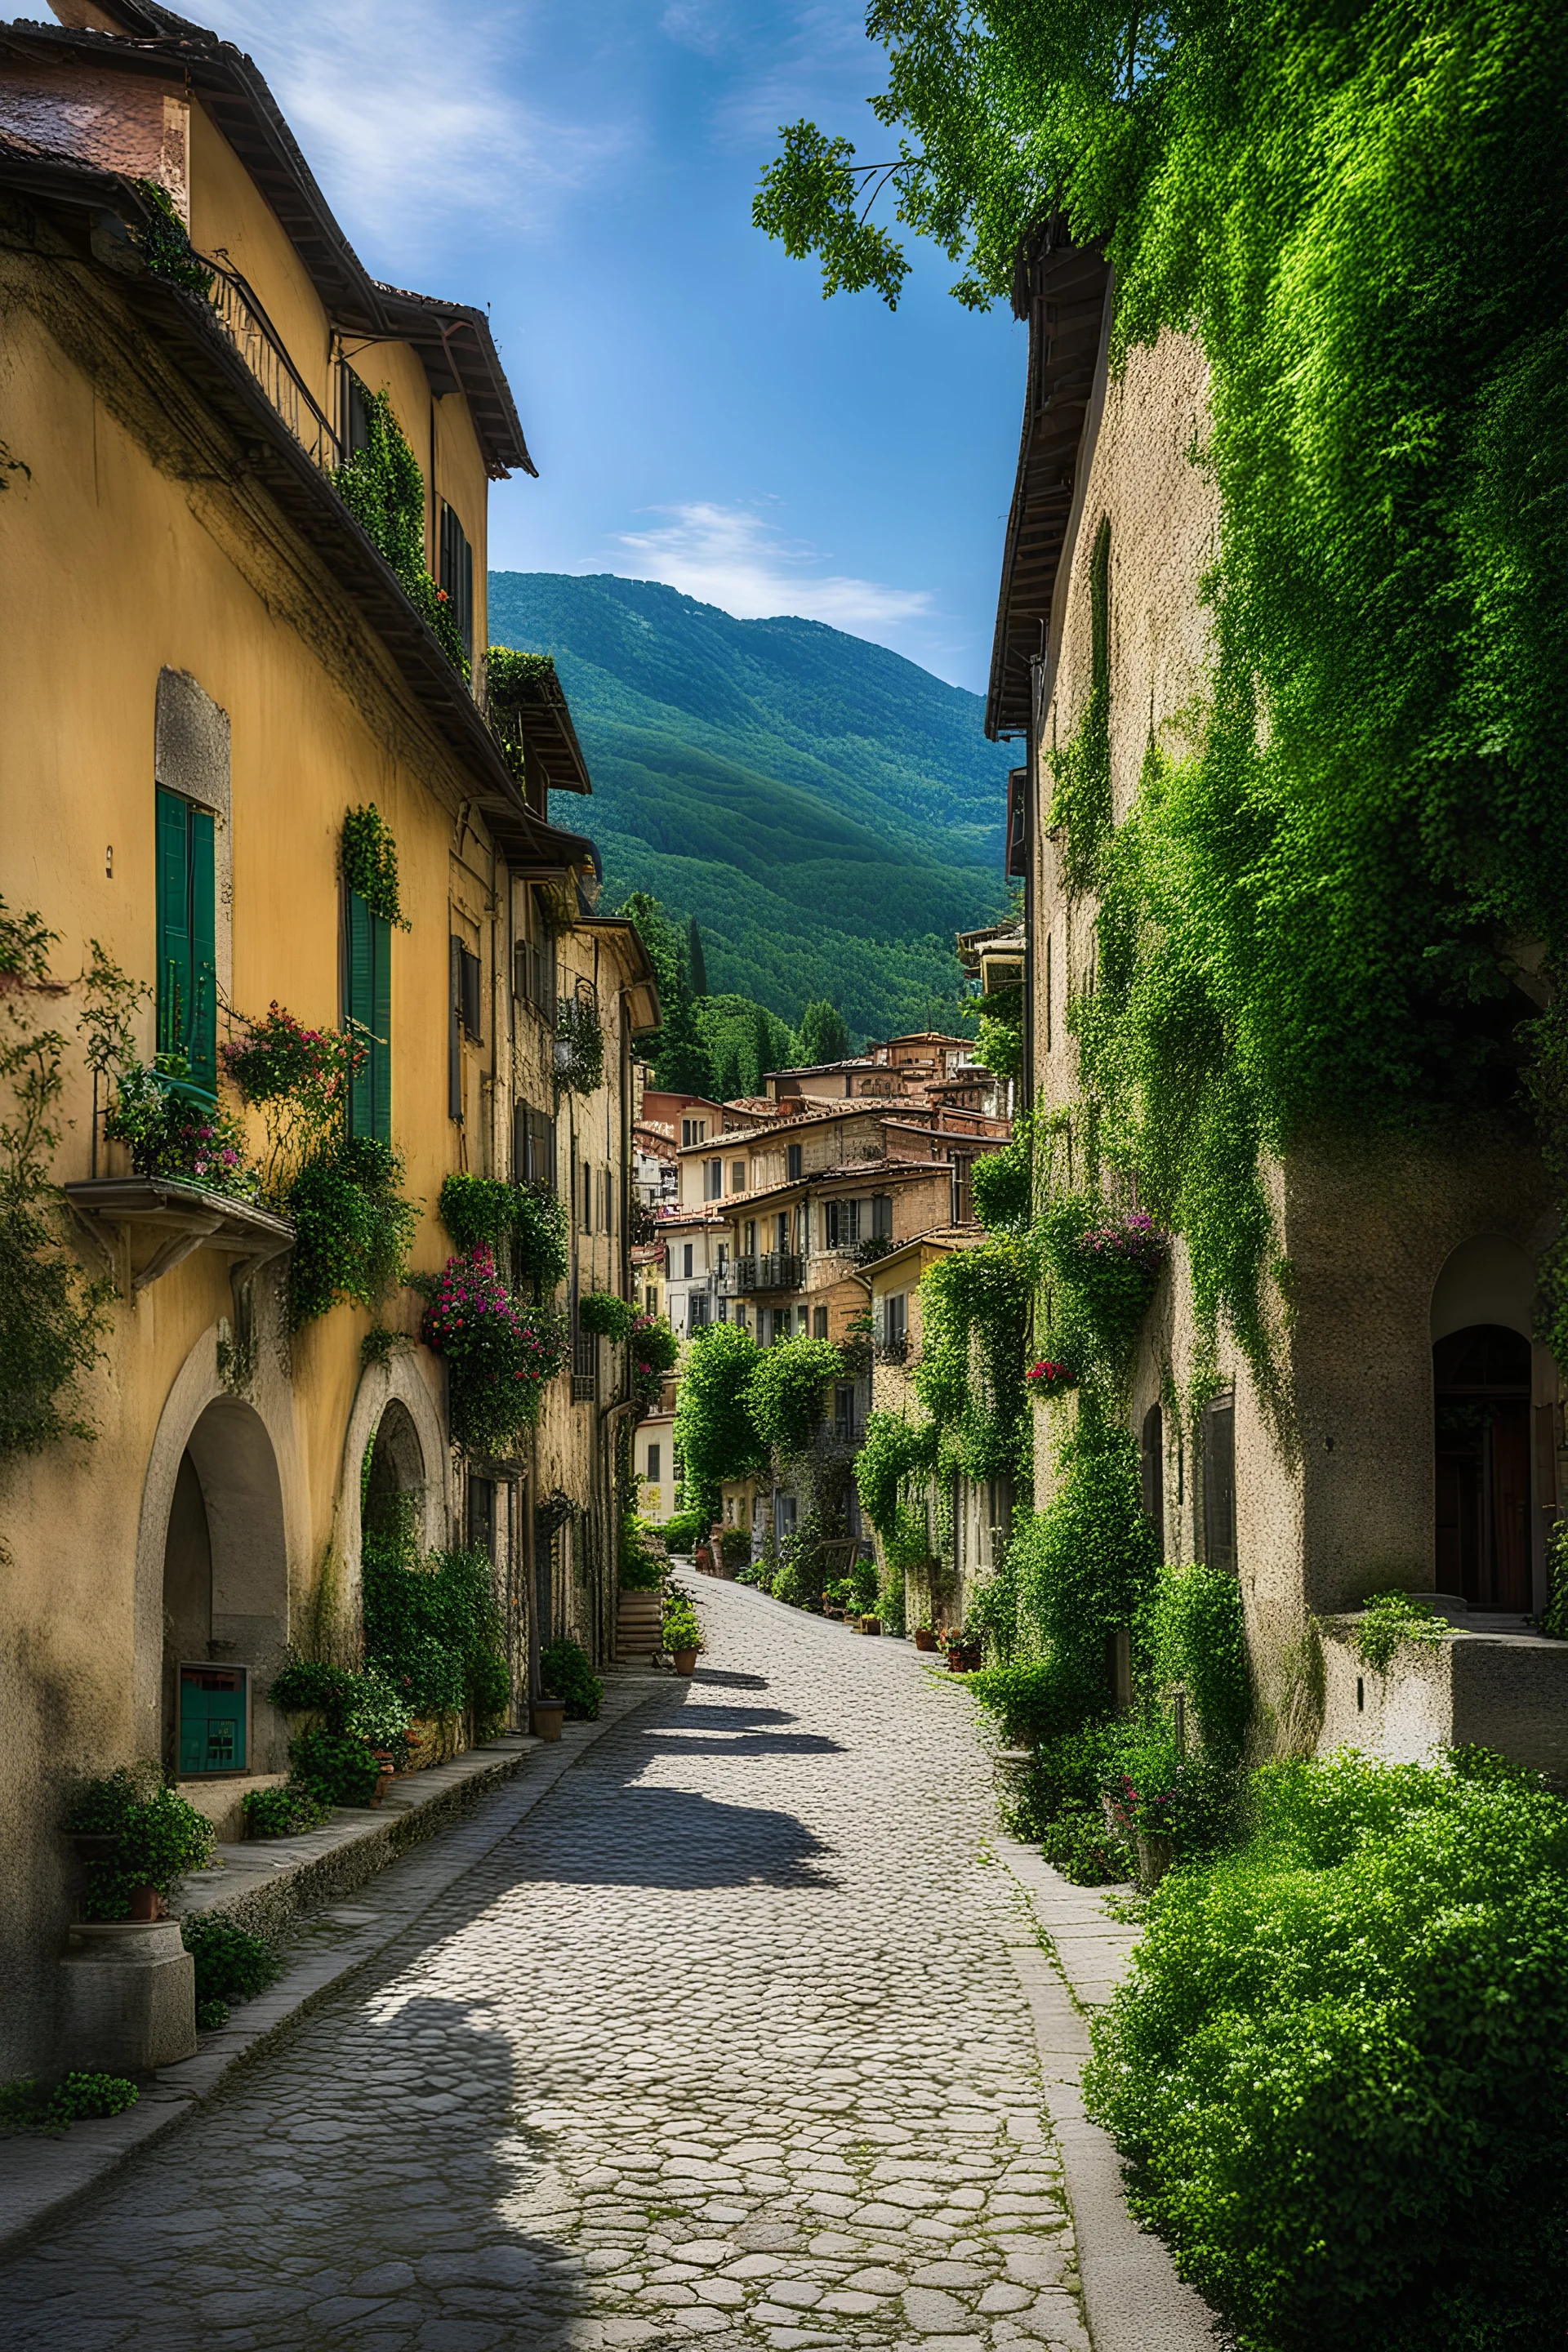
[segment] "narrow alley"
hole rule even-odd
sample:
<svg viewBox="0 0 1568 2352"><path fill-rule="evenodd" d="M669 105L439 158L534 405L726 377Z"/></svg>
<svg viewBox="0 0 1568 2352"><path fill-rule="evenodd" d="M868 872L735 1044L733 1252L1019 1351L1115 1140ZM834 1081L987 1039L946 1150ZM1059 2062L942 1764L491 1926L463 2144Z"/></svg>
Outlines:
<svg viewBox="0 0 1568 2352"><path fill-rule="evenodd" d="M11 2343L86 2352L156 2338L166 2351L502 2352L502 2347L653 2347L702 2335L712 2346L867 2347L937 2337L952 2352L1019 2342L1085 2347L1059 2169L1043 2125L1029 2011L1005 1948L1034 1934L1019 1887L987 1851L995 1819L988 1772L959 1692L935 1685L905 1645L866 1639L721 1582L700 1590L710 1646L697 1680L661 1691L590 1748L537 1810L507 1829L508 1791L489 1801L498 1840L399 1943L0 2277ZM363 1890L374 1907L397 1870Z"/></svg>

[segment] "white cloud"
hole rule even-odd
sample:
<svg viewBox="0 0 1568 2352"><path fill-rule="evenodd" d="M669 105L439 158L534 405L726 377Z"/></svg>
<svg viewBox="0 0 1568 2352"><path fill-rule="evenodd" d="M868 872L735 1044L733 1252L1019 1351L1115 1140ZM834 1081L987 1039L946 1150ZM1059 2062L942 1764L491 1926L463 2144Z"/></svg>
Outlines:
<svg viewBox="0 0 1568 2352"><path fill-rule="evenodd" d="M579 184L625 144L623 132L600 117L586 124L552 119L525 102L510 85L528 48L528 28L517 5L431 8L426 0L208 0L202 18L256 58L335 209L372 253L399 249L422 257L450 221L503 210L509 236L539 229L563 194Z"/></svg>
<svg viewBox="0 0 1568 2352"><path fill-rule="evenodd" d="M617 534L610 568L625 576L656 579L743 619L789 614L821 621L853 633L878 635L889 628L931 615L932 601L929 591L901 589L819 569L826 560L817 549L784 541L766 519L751 509L699 502L652 510L671 520L650 530Z"/></svg>

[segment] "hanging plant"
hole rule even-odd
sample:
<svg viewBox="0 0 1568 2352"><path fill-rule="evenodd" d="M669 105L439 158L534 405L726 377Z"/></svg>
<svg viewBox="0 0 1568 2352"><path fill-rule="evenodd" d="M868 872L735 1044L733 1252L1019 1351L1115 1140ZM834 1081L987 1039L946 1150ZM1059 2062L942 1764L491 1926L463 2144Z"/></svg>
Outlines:
<svg viewBox="0 0 1568 2352"><path fill-rule="evenodd" d="M364 1058L365 1048L342 1031L310 1029L274 1000L263 1021L237 1024L238 1033L220 1046L222 1066L246 1104L261 1110L268 1132L268 1149L261 1173L261 1198L280 1204L306 1163L329 1150L342 1134L351 1078Z"/></svg>
<svg viewBox="0 0 1568 2352"><path fill-rule="evenodd" d="M151 217L131 228L132 240L149 269L167 281L206 299L211 299L215 275L195 252L183 221L167 192L153 179L137 179L132 184L151 209Z"/></svg>
<svg viewBox="0 0 1568 2352"><path fill-rule="evenodd" d="M396 841L374 803L347 811L342 835L342 865L345 885L363 898L372 913L405 930L412 928L401 911Z"/></svg>
<svg viewBox="0 0 1568 2352"><path fill-rule="evenodd" d="M511 772L520 783L525 782L525 748L521 719L525 709L538 709L542 702L561 698L553 659L548 655L528 653L492 645L485 656L486 708L491 729Z"/></svg>
<svg viewBox="0 0 1568 2352"><path fill-rule="evenodd" d="M419 465L395 417L389 394L384 390L366 394L367 445L334 472L331 478L340 497L397 577L411 603L436 634L450 661L467 681L470 667L448 596L425 567L426 484Z"/></svg>
<svg viewBox="0 0 1568 2352"><path fill-rule="evenodd" d="M453 1440L467 1451L487 1455L506 1454L538 1416L545 1388L567 1360L568 1339L563 1319L545 1307L519 1307L497 1275L489 1251L482 1246L449 1259L440 1276L416 1278L427 1300L420 1338L447 1364L449 1418Z"/></svg>
<svg viewBox="0 0 1568 2352"><path fill-rule="evenodd" d="M578 1308L579 1326L584 1331L605 1337L616 1342L623 1341L631 1336L636 1318L630 1304L612 1293L594 1291L584 1294L580 1299Z"/></svg>
<svg viewBox="0 0 1568 2352"><path fill-rule="evenodd" d="M583 1095L595 1093L604 1082L604 1039L596 1001L592 995L578 995L560 1002L556 1034L554 1078L557 1091Z"/></svg>
<svg viewBox="0 0 1568 2352"><path fill-rule="evenodd" d="M461 1253L469 1253L483 1244L494 1254L509 1253L514 1286L529 1279L546 1297L566 1277L569 1266L565 1208L554 1193L543 1188L453 1172L444 1180L437 1213Z"/></svg>

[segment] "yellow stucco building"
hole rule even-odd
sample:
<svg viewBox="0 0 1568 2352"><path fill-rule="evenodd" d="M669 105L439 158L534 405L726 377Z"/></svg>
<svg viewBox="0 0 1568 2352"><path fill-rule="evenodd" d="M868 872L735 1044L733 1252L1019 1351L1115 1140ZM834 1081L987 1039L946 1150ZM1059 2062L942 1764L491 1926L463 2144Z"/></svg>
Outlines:
<svg viewBox="0 0 1568 2352"><path fill-rule="evenodd" d="M588 789L569 713L547 665L528 672L503 711L485 689L487 484L532 465L483 311L376 285L353 253L254 66L214 35L147 33L139 10L60 0L54 24L7 26L0 42L0 898L49 930L47 995L10 973L12 1010L65 1038L54 1178L84 1265L105 1287L101 1350L70 1409L97 1433L0 1456L7 1605L0 1644L0 1839L10 1860L0 2076L48 2062L55 1962L75 1883L58 1824L68 1776L147 1757L180 1770L180 1670L193 1661L248 1670L247 1718L229 1772L187 1787L230 1827L240 1785L284 1769L288 1732L264 1691L285 1651L356 1640L362 1500L377 1484L408 1492L426 1544L482 1543L506 1610L515 1710L527 1705L530 1641L571 1629L599 1654L613 1620L616 1441L628 1412L622 1349L575 1328L580 1292L627 1293L632 1035L658 1018L651 967L630 925L598 917L593 844L549 822L549 789ZM528 1442L497 1461L453 1448L442 1362L418 1341L423 1300L406 1289L299 1319L296 1234L288 1218L137 1157L114 1132L112 1074L92 1082L80 1024L94 945L139 990L125 1045L155 1100L240 1118L255 1152L265 1129L223 1078L223 1048L276 1002L305 1027L364 1040L347 1125L398 1155L415 1271L436 1272L456 1246L436 1214L444 1179L456 1171L556 1188L567 1209L569 1354ZM396 857L390 914L351 856L351 812L374 810ZM383 515L353 489L397 480L403 503Z"/></svg>

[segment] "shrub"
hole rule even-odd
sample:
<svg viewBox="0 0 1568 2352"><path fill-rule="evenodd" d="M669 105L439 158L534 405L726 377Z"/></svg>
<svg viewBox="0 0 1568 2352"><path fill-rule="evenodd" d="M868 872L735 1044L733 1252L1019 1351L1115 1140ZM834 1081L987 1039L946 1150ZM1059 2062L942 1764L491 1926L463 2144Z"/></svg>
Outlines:
<svg viewBox="0 0 1568 2352"><path fill-rule="evenodd" d="M346 1137L302 1168L289 1191L285 1208L295 1225L295 1243L290 1263L290 1317L296 1328L321 1316L341 1300L374 1308L403 1281L405 1262L419 1210L398 1192L403 1163L389 1146L369 1136Z"/></svg>
<svg viewBox="0 0 1568 2352"><path fill-rule="evenodd" d="M667 1531L658 1530L659 1541L651 1540L655 1532L647 1522L633 1512L626 1513L621 1525L618 1577L621 1590L634 1591L655 1591L660 1586L668 1569Z"/></svg>
<svg viewBox="0 0 1568 2352"><path fill-rule="evenodd" d="M289 1659L269 1686L267 1696L274 1706L286 1712L321 1712L334 1727L340 1727L351 1699L355 1679L353 1671L321 1660Z"/></svg>
<svg viewBox="0 0 1568 2352"><path fill-rule="evenodd" d="M329 1807L299 1782L291 1780L279 1788L247 1791L240 1804L245 1833L254 1839L293 1836L320 1826L327 1818Z"/></svg>
<svg viewBox="0 0 1568 2352"><path fill-rule="evenodd" d="M137 2085L130 2080L100 2073L70 2072L51 2089L27 2077L0 2085L0 2130L33 2129L58 2137L76 2120L110 2116L134 2106L140 2096Z"/></svg>
<svg viewBox="0 0 1568 2352"><path fill-rule="evenodd" d="M1166 1879L1129 1979L1092 2031L1094 2054L1084 2084L1091 2113L1112 2131L1130 2168L1135 2210L1168 2243L1247 2352L1479 2352L1553 2341L1568 2295L1568 1806L1522 1781L1422 1767L1383 1767L1352 1756L1267 1767L1253 1779L1253 1835L1244 1848Z"/></svg>
<svg viewBox="0 0 1568 2352"><path fill-rule="evenodd" d="M1020 1664L985 1667L969 1676L968 1692L993 1719L1002 1746L1011 1748L1034 1748L1076 1727L1079 1698L1052 1661L1037 1659Z"/></svg>
<svg viewBox="0 0 1568 2352"><path fill-rule="evenodd" d="M841 1349L830 1340L803 1336L771 1346L757 1354L746 1392L747 1410L761 1444L784 1463L804 1453L822 1419L826 1390L844 1372Z"/></svg>
<svg viewBox="0 0 1568 2352"><path fill-rule="evenodd" d="M676 1513L663 1523L659 1529L669 1555L690 1553L707 1532L709 1524L700 1512L694 1508Z"/></svg>
<svg viewBox="0 0 1568 2352"><path fill-rule="evenodd" d="M320 1804L363 1807L372 1802L381 1769L374 1754L362 1739L319 1726L300 1733L289 1745L291 1775Z"/></svg>
<svg viewBox="0 0 1568 2352"><path fill-rule="evenodd" d="M541 1648L540 1667L542 1688L564 1701L568 1719L584 1721L597 1719L605 1688L581 1645L572 1637L561 1636Z"/></svg>
<svg viewBox="0 0 1568 2352"><path fill-rule="evenodd" d="M116 1837L117 1848L113 1860L88 1863L84 1909L89 1920L128 1918L135 1888L150 1885L166 1898L176 1891L187 1871L206 1865L216 1836L211 1822L173 1790L159 1784L152 1767L134 1773L123 1766L107 1777L80 1784L65 1819L68 1830Z"/></svg>
<svg viewBox="0 0 1568 2352"><path fill-rule="evenodd" d="M1240 1587L1234 1574L1196 1562L1187 1567L1161 1565L1153 1598L1151 1640L1155 1681L1163 1685L1182 1684L1191 1702L1206 1754L1218 1764L1231 1764L1240 1759L1251 1714L1252 1696Z"/></svg>
<svg viewBox="0 0 1568 2352"><path fill-rule="evenodd" d="M420 1562L410 1508L405 1502L393 1507L382 1526L367 1530L361 1548L367 1674L376 1673L406 1710L419 1716L468 1713L475 1736L482 1738L506 1716L510 1704L510 1675L492 1563L480 1549L433 1553Z"/></svg>
<svg viewBox="0 0 1568 2352"><path fill-rule="evenodd" d="M701 1327L689 1339L687 1363L679 1387L673 1434L677 1452L685 1467L686 1494L693 1502L694 1534L706 1525L725 1479L741 1478L763 1466L766 1454L746 1404L750 1383L761 1355L752 1338L735 1323L725 1321ZM688 1549L668 1536L671 1550Z"/></svg>
<svg viewBox="0 0 1568 2352"><path fill-rule="evenodd" d="M189 1916L181 1921L182 1939L195 1966L195 1995L198 2005L247 2002L272 1985L281 1972L281 1963L268 1942L219 1914L206 1913Z"/></svg>
<svg viewBox="0 0 1568 2352"><path fill-rule="evenodd" d="M1133 1859L1124 1841L1109 1827L1101 1808L1066 1804L1055 1818L1039 1825L1037 1841L1043 1859L1074 1885L1088 1886L1124 1884L1133 1876Z"/></svg>
<svg viewBox="0 0 1568 2352"><path fill-rule="evenodd" d="M723 1531L721 1547L723 1561L727 1567L737 1568L750 1559L752 1549L752 1532L744 1527L730 1527Z"/></svg>
<svg viewBox="0 0 1568 2352"><path fill-rule="evenodd" d="M1059 1452L1063 1483L1039 1513L1018 1517L1008 1545L1009 1568L1016 1573L1020 1609L1047 1646L1066 1713L1086 1722L1105 1711L1111 1700L1110 1640L1124 1628L1136 1634L1158 1580L1159 1553L1153 1531L1142 1506L1137 1450L1128 1431L1087 1413Z"/></svg>

